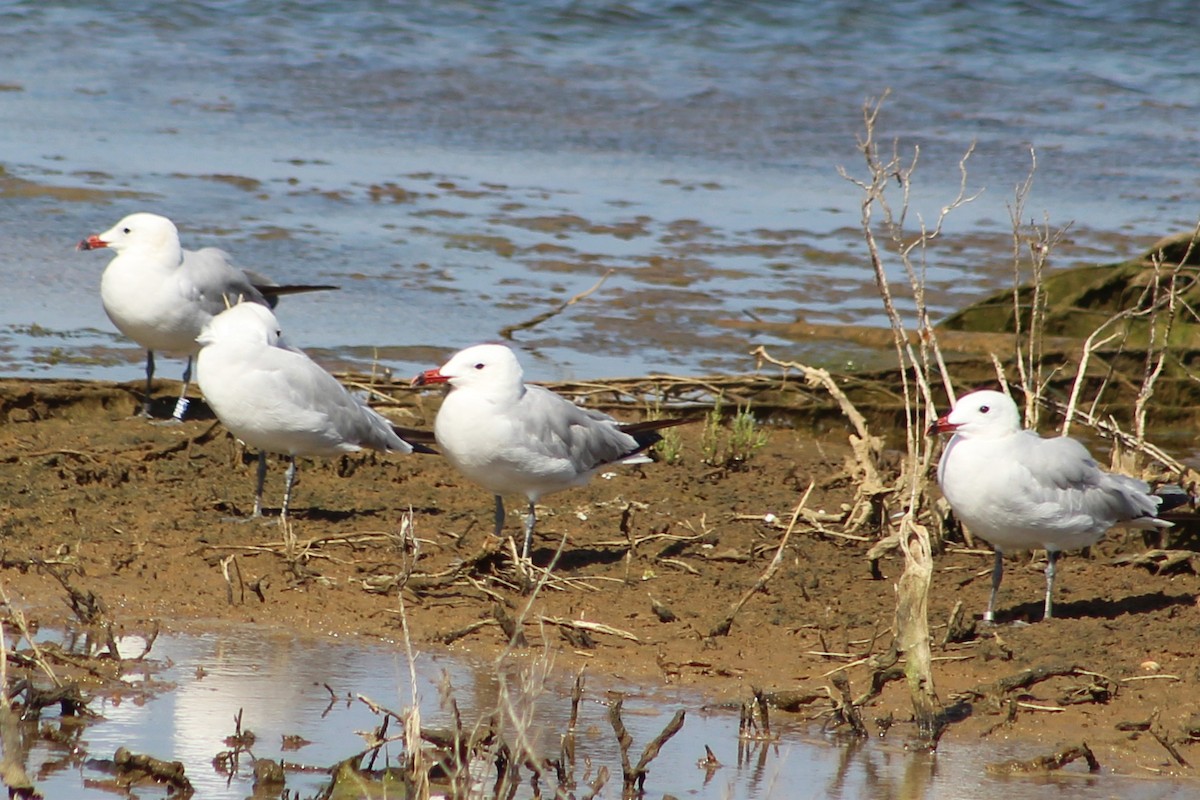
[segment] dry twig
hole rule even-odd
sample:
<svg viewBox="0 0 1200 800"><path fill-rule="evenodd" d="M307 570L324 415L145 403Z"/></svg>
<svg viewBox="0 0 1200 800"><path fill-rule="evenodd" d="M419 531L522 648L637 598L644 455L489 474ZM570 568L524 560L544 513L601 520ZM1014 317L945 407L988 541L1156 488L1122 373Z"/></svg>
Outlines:
<svg viewBox="0 0 1200 800"><path fill-rule="evenodd" d="M626 729L621 718L623 699L618 698L609 706L609 720L616 734L620 751L623 774L623 797L630 798L644 795L644 782L648 774L648 765L659 753L661 749L683 726L685 718L685 711L680 709L657 736L647 745L636 766L631 766L628 750L632 743L632 738Z"/></svg>
<svg viewBox="0 0 1200 800"><path fill-rule="evenodd" d="M1084 741L1079 744L1048 755L1023 760L1017 759L987 765L987 771L991 774L1001 775L1006 774L1024 774L1057 770L1080 758L1085 759L1091 772L1098 772L1101 768L1094 754Z"/></svg>
<svg viewBox="0 0 1200 800"><path fill-rule="evenodd" d="M583 292L577 294L548 311L538 315L529 320L501 328L499 332L500 337L507 340L512 340L514 332L525 330L536 326L558 315L571 306L596 292L613 273L613 269L609 269L592 287Z"/></svg>
<svg viewBox="0 0 1200 800"><path fill-rule="evenodd" d="M12 708L8 682L8 664L6 639L2 622L0 625L0 749L2 753L0 760L0 780L8 789L11 798L28 798L38 796L33 783L24 766L22 755L27 750L21 746L22 739L19 726L19 718Z"/></svg>

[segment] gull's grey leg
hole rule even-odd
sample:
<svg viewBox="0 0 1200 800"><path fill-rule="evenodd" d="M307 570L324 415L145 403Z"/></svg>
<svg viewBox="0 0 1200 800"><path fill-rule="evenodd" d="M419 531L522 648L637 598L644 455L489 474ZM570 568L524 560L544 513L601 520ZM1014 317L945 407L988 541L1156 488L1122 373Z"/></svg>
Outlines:
<svg viewBox="0 0 1200 800"><path fill-rule="evenodd" d="M1056 573L1056 564L1059 553L1055 550L1047 550L1047 564L1045 569L1046 583L1046 593L1044 607L1044 614L1043 619L1052 619L1052 599L1053 589Z"/></svg>
<svg viewBox="0 0 1200 800"><path fill-rule="evenodd" d="M267 457L266 452L259 450L256 468L256 482L254 507L251 518L258 518L262 516L262 500L267 469Z"/></svg>
<svg viewBox="0 0 1200 800"><path fill-rule="evenodd" d="M1001 550L995 548L992 575L991 590L987 609L983 617L983 621L989 623L994 623L994 611L996 600L1003 575L1003 554Z"/></svg>
<svg viewBox="0 0 1200 800"><path fill-rule="evenodd" d="M534 528L536 522L535 503L530 501L527 515L525 523L524 540L522 555L522 560L528 560L531 547Z"/></svg>
<svg viewBox="0 0 1200 800"><path fill-rule="evenodd" d="M146 354L146 366L145 370L146 376L144 394L140 415L146 417L151 417L151 411L152 381L155 370L155 365L153 351L147 349Z"/></svg>
<svg viewBox="0 0 1200 800"><path fill-rule="evenodd" d="M297 468L296 468L295 456L287 455L288 465L285 477L285 491L280 515L283 520L287 518Z"/></svg>
<svg viewBox="0 0 1200 800"><path fill-rule="evenodd" d="M189 405L189 401L186 396L192 376L193 360L190 355L187 359L185 369L183 373L182 380L183 385L181 392L174 409L172 417L175 421L182 421L185 415Z"/></svg>
<svg viewBox="0 0 1200 800"><path fill-rule="evenodd" d="M504 521L505 511L502 497L499 495L495 495L494 526L494 535L499 538L502 532Z"/></svg>

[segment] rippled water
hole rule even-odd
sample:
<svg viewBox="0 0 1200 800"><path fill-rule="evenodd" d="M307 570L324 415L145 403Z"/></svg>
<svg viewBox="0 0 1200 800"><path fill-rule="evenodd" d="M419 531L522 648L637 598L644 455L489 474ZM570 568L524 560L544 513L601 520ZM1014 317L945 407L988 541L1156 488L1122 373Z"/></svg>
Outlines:
<svg viewBox="0 0 1200 800"><path fill-rule="evenodd" d="M313 770L288 769L287 788L297 797L314 797L328 778L320 770L367 748L357 731L371 731L382 722L358 696L400 713L412 705L411 678L401 649L394 646L308 640L262 629L235 628L205 635L158 637L143 673L130 676L132 692L95 699L91 707L104 718L83 728L71 753L41 737L31 742L26 767L46 798L105 798L113 794L92 782L107 778L89 759L111 759L117 747L163 759L181 761L198 797L233 800L251 796L254 758L281 760ZM708 800L806 800L820 798L995 798L1035 800L1051 789L1063 800L1177 800L1194 795L1194 786L1089 774L1072 766L1055 776L1002 779L985 774L988 763L1035 755L994 740L971 746L944 744L937 755L905 752L898 724L886 741L836 743L816 729L777 713L772 723L779 742L770 746L750 746L739 759L737 712L707 705L697 694L672 687L640 687L617 676L587 676L578 729L577 757L581 776L585 758L609 768L611 777L602 797L620 797L620 758L607 714L608 688L625 692L623 720L633 740L630 756L635 759L680 708L687 712L683 727L651 763L646 787L649 798L670 795ZM501 683L493 666L445 653L419 654L416 688L424 727L448 726L451 718L441 702L439 685L447 681L466 725L490 715L504 692L530 715L532 733L547 756L555 756L570 713L571 676L543 670L543 665L516 660ZM218 771L213 757L227 750L240 711L243 730L251 730L257 738L232 773ZM696 766L708 745L723 766L709 774ZM140 653L145 645L135 636L119 642L124 655ZM283 736L298 736L309 742L298 749L283 749ZM166 796L152 787L138 787L137 797ZM387 754L393 766L403 751L398 744ZM521 685L535 689L523 694L512 690ZM48 718L42 723L55 729L58 720ZM517 797L529 797L527 783Z"/></svg>
<svg viewBox="0 0 1200 800"><path fill-rule="evenodd" d="M0 65L0 211L6 236L0 259L0 362L7 373L137 378L140 353L113 333L96 296L105 253L74 253L73 243L133 210L158 210L179 222L186 246L218 245L282 282L336 280L342 292L287 300L280 317L292 340L332 363L379 364L405 374L525 320L612 275L590 298L518 337L534 378L747 369L751 344L766 341L781 355L838 362L854 355L827 342L792 343L730 330L723 319L882 323L859 233L859 194L836 170L862 175L856 144L863 100L889 90L879 133L921 150L913 208L930 221L958 189L958 161L974 141L968 186L985 194L953 216L927 267L933 307L941 314L1010 280L1010 205L1036 148L1038 166L1026 218L1071 228L1054 261L1059 266L1127 258L1161 236L1193 227L1196 219L1200 67L1191 55L1193 8L1185 2L723 2L369 2L27 2L0 6L5 57Z"/></svg>

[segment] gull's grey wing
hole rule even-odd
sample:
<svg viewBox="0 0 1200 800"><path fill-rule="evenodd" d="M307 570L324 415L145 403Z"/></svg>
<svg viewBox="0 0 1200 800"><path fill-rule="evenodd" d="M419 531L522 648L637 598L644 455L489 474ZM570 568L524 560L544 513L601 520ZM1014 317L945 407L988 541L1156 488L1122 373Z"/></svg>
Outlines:
<svg viewBox="0 0 1200 800"><path fill-rule="evenodd" d="M260 391L271 394L290 408L291 424L333 444L338 441L379 450L411 452L413 448L397 435L388 420L356 398L331 375L302 352L288 348L270 347L261 363L264 379L270 385L261 387Z"/></svg>
<svg viewBox="0 0 1200 800"><path fill-rule="evenodd" d="M1068 437L1042 438L1030 432L1024 432L1017 443L1016 456L1025 479L1019 479L1028 499L1038 503L1056 504L1071 515L1085 515L1093 519L1098 528L1152 518L1156 515L1161 499L1149 493L1149 486L1144 482L1127 476L1104 472L1082 444Z"/></svg>
<svg viewBox="0 0 1200 800"><path fill-rule="evenodd" d="M643 447L635 437L621 430L618 422L610 416L597 411L582 408L540 386L528 386L517 408L513 423L521 427L519 432L525 441L545 456L568 459L580 473L635 456Z"/></svg>
<svg viewBox="0 0 1200 800"><path fill-rule="evenodd" d="M227 253L217 248L210 247L194 251L185 250L180 275L185 282L187 295L200 302L208 313L215 315L240 301L269 305L266 299L244 272L233 266Z"/></svg>

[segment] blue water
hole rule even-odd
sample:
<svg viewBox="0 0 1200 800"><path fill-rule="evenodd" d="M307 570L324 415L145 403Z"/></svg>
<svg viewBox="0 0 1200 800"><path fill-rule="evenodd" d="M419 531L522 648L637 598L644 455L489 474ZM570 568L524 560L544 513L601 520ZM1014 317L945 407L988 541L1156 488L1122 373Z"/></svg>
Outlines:
<svg viewBox="0 0 1200 800"><path fill-rule="evenodd" d="M282 282L335 280L341 292L288 299L279 312L290 338L331 365L390 368L404 376L546 310L613 273L595 295L516 338L533 378L598 377L665 371L690 374L752 368L747 351L761 341L782 357L832 361L851 357L827 342L793 342L729 329L722 320L884 323L859 229L861 193L837 171L866 176L857 147L864 101L890 90L876 131L882 150L920 153L908 222L932 221L959 190L959 161L969 148L967 192L983 194L947 218L943 241L928 254L929 303L938 316L1011 282L1013 190L1038 163L1022 220L1068 230L1051 263L1057 267L1122 259L1196 223L1200 67L1191 55L1194 8L1185 2L991 3L877 2L289 2L37 2L0 6L0 211L6 243L0 255L0 369L9 374L136 379L140 353L112 331L96 293L106 253L74 253L72 244L134 210L153 210L176 219L190 248L213 244Z"/></svg>

